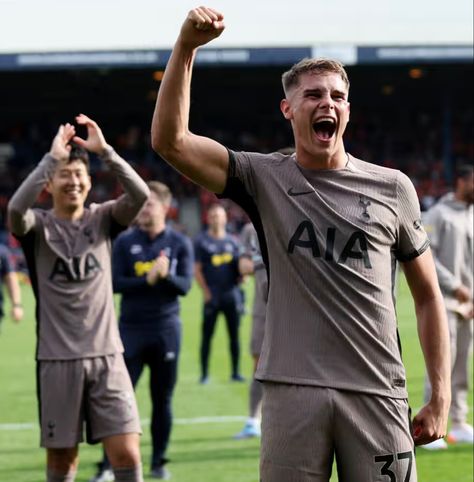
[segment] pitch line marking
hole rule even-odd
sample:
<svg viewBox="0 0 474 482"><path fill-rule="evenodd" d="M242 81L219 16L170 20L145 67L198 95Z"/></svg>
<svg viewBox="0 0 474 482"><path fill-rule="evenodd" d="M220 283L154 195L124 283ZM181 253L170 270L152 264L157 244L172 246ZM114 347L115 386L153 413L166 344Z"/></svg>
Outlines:
<svg viewBox="0 0 474 482"><path fill-rule="evenodd" d="M182 425L191 424L224 423L233 422L241 422L246 420L246 416L205 416L207 417L184 418L175 418L173 421L174 424ZM31 430L39 427L38 423L4 423L0 425L0 431L14 431ZM150 419L142 419L141 422L144 426L150 424Z"/></svg>

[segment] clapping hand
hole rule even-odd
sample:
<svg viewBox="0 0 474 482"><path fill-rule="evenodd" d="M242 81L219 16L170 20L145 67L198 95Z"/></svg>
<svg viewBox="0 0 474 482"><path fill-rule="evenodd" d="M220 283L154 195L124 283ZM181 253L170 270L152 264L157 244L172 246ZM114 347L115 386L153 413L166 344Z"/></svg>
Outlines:
<svg viewBox="0 0 474 482"><path fill-rule="evenodd" d="M166 278L169 272L169 266L170 262L169 258L165 255L164 251L161 251L160 255L155 258L153 265L149 272L148 272L146 280L149 285L154 285L160 279Z"/></svg>

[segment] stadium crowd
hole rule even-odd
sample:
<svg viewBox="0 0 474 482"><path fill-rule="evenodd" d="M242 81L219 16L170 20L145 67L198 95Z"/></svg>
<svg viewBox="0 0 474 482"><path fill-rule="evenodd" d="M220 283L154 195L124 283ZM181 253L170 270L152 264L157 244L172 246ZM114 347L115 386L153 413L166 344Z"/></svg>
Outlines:
<svg viewBox="0 0 474 482"><path fill-rule="evenodd" d="M428 209L452 186L452 172L456 165L471 162L474 157L474 141L472 135L473 107L466 106L452 121L448 129L441 119L423 112L412 112L411 118L389 123L381 113L366 111L353 114L345 136L347 150L355 156L376 164L400 169L411 178L418 193L422 210ZM205 211L217 199L213 195L195 185L164 162L157 162L158 157L150 147L149 127L145 119L142 124L112 127L112 138L117 150L137 171L145 180L158 179L170 186L174 194L174 200L168 217L173 220L178 221L179 201L186 197L195 197L200 199L203 224ZM15 188L26 176L49 147L47 141L54 133L57 123L52 121L43 123L24 123L0 129L0 226L4 226L6 205ZM271 152L291 143L291 135L282 122L279 127L270 131L265 127L250 132L242 126L226 130L204 125L198 127L199 131L236 150ZM117 183L99 169L100 163L92 157L91 170L96 185L89 201L99 202L117 195L120 189ZM247 219L241 210L229 203L227 207L229 219L229 230L236 232L241 230ZM43 196L41 201L47 203L47 196Z"/></svg>

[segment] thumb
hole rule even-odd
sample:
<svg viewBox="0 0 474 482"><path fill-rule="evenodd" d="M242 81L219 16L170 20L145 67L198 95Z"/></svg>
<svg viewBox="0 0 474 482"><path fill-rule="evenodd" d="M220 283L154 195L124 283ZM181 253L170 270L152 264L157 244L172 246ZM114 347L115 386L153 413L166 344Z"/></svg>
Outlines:
<svg viewBox="0 0 474 482"><path fill-rule="evenodd" d="M86 141L80 137L76 136L74 136L72 140L75 143L81 147L86 148Z"/></svg>

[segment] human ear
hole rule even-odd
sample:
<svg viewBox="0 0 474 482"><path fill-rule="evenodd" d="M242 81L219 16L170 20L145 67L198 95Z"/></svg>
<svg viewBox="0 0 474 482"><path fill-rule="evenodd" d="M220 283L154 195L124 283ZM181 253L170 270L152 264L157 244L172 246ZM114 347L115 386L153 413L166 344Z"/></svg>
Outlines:
<svg viewBox="0 0 474 482"><path fill-rule="evenodd" d="M291 107L287 99L285 98L281 100L280 104L280 108L282 113L286 120L291 120L292 116L292 112Z"/></svg>

